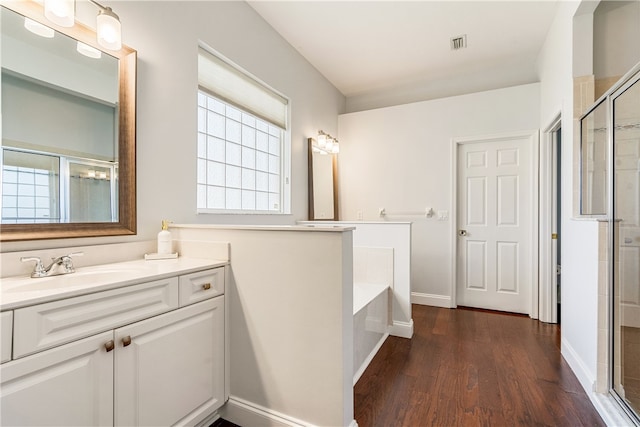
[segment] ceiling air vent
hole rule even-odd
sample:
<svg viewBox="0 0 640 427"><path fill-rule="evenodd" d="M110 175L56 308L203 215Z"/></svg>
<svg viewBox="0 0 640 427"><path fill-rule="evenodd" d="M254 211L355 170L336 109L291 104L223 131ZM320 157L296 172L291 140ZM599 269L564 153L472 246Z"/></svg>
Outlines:
<svg viewBox="0 0 640 427"><path fill-rule="evenodd" d="M459 50L467 47L467 42L466 35L462 35L460 36L452 37L450 40L451 50Z"/></svg>

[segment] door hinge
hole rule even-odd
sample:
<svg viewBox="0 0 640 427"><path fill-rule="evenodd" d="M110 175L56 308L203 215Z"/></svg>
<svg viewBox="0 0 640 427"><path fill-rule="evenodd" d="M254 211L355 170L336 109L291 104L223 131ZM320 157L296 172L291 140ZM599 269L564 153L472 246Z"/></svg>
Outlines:
<svg viewBox="0 0 640 427"><path fill-rule="evenodd" d="M556 268L556 275L561 275L561 265L557 265Z"/></svg>

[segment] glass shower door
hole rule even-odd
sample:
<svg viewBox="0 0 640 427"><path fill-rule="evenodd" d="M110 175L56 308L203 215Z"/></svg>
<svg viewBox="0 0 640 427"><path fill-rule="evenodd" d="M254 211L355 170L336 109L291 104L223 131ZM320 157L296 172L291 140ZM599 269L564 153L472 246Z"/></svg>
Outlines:
<svg viewBox="0 0 640 427"><path fill-rule="evenodd" d="M640 81L636 75L635 82L623 89L613 100L613 112L614 188L613 225L614 229L613 242L613 329L612 354L613 358L612 385L613 390L636 417L640 418L640 180Z"/></svg>

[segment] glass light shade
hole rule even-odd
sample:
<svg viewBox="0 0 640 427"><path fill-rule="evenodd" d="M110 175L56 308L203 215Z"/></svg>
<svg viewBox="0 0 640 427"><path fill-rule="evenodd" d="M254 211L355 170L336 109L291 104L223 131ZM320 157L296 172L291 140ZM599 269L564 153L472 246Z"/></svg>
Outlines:
<svg viewBox="0 0 640 427"><path fill-rule="evenodd" d="M86 57L97 59L101 58L101 51L90 46L84 43L78 41L77 44L77 51L83 55L88 56Z"/></svg>
<svg viewBox="0 0 640 427"><path fill-rule="evenodd" d="M328 151L326 152L331 152L333 148L334 144L334 140L330 138L327 138L327 140L325 148Z"/></svg>
<svg viewBox="0 0 640 427"><path fill-rule="evenodd" d="M100 45L107 49L114 50L120 50L122 46L121 37L121 24L117 15L108 7L99 12L96 23L97 40Z"/></svg>
<svg viewBox="0 0 640 427"><path fill-rule="evenodd" d="M75 22L75 0L44 0L44 14L47 19L56 24L63 27L72 27Z"/></svg>
<svg viewBox="0 0 640 427"><path fill-rule="evenodd" d="M42 37L49 38L54 38L54 30L38 22L31 19L25 17L24 27L31 32Z"/></svg>
<svg viewBox="0 0 640 427"><path fill-rule="evenodd" d="M338 154L339 152L339 145L337 141L333 144L333 146L331 152L333 154Z"/></svg>
<svg viewBox="0 0 640 427"><path fill-rule="evenodd" d="M318 146L322 148L323 147L326 145L327 139L326 135L322 134L319 134L318 137Z"/></svg>

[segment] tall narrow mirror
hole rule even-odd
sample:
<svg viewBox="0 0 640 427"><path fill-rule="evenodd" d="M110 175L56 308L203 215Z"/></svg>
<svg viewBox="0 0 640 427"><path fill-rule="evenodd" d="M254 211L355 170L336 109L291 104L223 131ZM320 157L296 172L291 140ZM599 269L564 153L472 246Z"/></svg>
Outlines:
<svg viewBox="0 0 640 427"><path fill-rule="evenodd" d="M308 162L309 178L309 220L338 220L338 196L337 155L314 149L314 139L309 137L308 142L309 158Z"/></svg>
<svg viewBox="0 0 640 427"><path fill-rule="evenodd" d="M70 28L59 27L45 19L41 5L33 1L6 2L0 9L1 26L2 144L0 155L2 166L2 203L0 237L1 241L136 234L135 185L135 95L136 51L125 46L119 51L104 50L97 43L94 31L78 23Z"/></svg>

